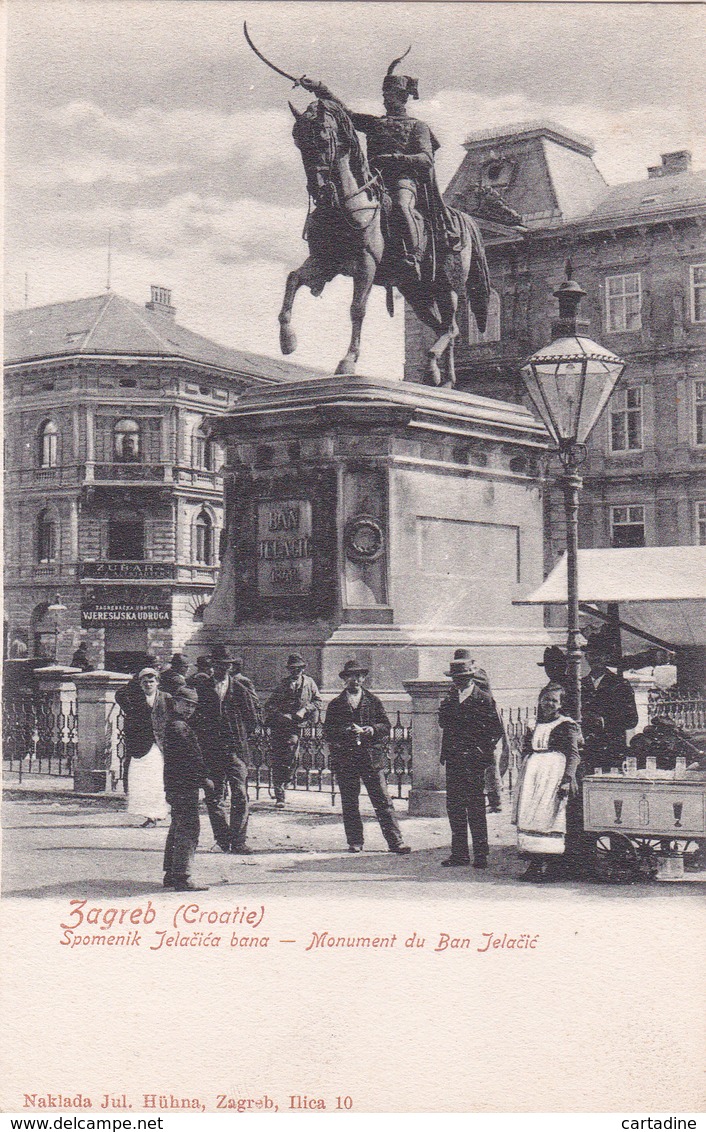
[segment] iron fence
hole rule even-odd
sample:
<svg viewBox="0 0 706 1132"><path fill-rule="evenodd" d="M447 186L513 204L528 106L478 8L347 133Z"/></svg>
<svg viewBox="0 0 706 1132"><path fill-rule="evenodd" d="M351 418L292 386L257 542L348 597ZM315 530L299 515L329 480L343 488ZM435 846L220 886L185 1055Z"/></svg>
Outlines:
<svg viewBox="0 0 706 1132"><path fill-rule="evenodd" d="M4 703L2 717L3 760L6 770L17 773L20 782L27 775L43 775L72 777L77 750L78 725L75 701L62 701L52 693L37 695L22 695L8 700Z"/></svg>
<svg viewBox="0 0 706 1132"><path fill-rule="evenodd" d="M124 715L122 710L117 703L113 703L106 719L105 750L105 764L108 769L109 775L108 788L115 793L120 788L124 789L125 758Z"/></svg>
<svg viewBox="0 0 706 1132"><path fill-rule="evenodd" d="M506 787L511 797L517 780L521 762L523 742L527 729L534 726L536 719L536 707L525 706L524 708L516 707L500 708L500 714L507 740L507 749L501 757L501 765L503 782ZM508 768L503 767L506 759Z"/></svg>
<svg viewBox="0 0 706 1132"><path fill-rule="evenodd" d="M306 722L301 731L296 768L288 789L307 792L328 793L334 805L337 793L335 778L330 766L330 754L323 735L323 712ZM386 776L394 798L407 798L412 778L411 720L404 719L398 710L389 734ZM264 793L273 796L272 769L272 739L269 727L259 727L249 741L248 786L257 801ZM109 716L106 726L106 739L107 765L110 769L111 787L114 792L123 786L125 756L123 714L116 703Z"/></svg>
<svg viewBox="0 0 706 1132"><path fill-rule="evenodd" d="M654 690L649 693L648 702L648 715L651 723L658 718L668 718L687 733L695 733L706 732L706 696L695 694L675 694L674 692Z"/></svg>

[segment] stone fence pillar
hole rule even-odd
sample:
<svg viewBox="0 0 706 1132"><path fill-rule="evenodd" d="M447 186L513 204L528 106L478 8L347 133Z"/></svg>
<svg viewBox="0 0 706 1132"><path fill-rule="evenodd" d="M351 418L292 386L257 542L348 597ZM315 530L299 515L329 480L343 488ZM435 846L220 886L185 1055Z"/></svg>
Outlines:
<svg viewBox="0 0 706 1132"><path fill-rule="evenodd" d="M34 669L34 676L39 683L40 695L51 695L63 715L68 715L76 702L75 676L80 673L81 669L63 665L50 665Z"/></svg>
<svg viewBox="0 0 706 1132"><path fill-rule="evenodd" d="M112 752L110 718L114 708L116 691L128 683L131 678L128 674L105 671L88 671L74 676L77 691L78 747L74 773L74 791L82 793L101 793L110 788Z"/></svg>
<svg viewBox="0 0 706 1132"><path fill-rule="evenodd" d="M417 816L445 816L446 810L445 771L440 764L441 732L438 723L438 711L441 698L451 686L451 680L410 680L403 683L412 703L412 786L409 797L409 814Z"/></svg>

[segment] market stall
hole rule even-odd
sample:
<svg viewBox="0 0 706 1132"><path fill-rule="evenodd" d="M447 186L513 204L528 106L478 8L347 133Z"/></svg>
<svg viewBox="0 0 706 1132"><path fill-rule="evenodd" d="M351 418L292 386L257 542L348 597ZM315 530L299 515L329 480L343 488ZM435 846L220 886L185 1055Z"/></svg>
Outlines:
<svg viewBox="0 0 706 1132"><path fill-rule="evenodd" d="M640 870L663 879L682 879L685 859L698 866L706 854L706 725L703 712L692 713L690 727L678 726L667 708L625 749L621 764L587 776L583 780L584 830L595 834L599 859L615 876ZM693 689L694 676L706 671L706 546L579 550L578 559L578 588L581 611L614 628L618 641L627 634L685 657ZM564 555L540 587L521 602L525 604L563 605L567 600L567 563ZM696 694L704 695L703 684Z"/></svg>

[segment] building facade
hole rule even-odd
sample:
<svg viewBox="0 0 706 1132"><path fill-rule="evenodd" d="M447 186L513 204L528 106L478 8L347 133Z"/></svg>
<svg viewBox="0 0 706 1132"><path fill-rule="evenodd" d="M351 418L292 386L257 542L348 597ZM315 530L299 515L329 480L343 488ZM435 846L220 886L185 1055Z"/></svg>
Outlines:
<svg viewBox="0 0 706 1132"><path fill-rule="evenodd" d="M223 531L222 452L204 428L204 418L226 412L246 389L271 387L306 372L277 361L226 348L178 325L167 288L154 287L145 308L111 292L96 297L9 313L5 325L5 651L10 657L38 656L68 664L78 644L85 640L92 665L128 669L138 654L151 653L162 661L185 646L198 629L215 584Z"/></svg>
<svg viewBox="0 0 706 1132"><path fill-rule="evenodd" d="M481 337L471 316L470 342L456 351L459 388L517 402L523 398L520 368L532 351L549 342L557 307L553 293L565 276L567 259L586 294L580 313L591 323L587 333L626 360L625 372L590 439L583 471L579 537L582 547L703 544L706 540L706 173L692 171L688 151L669 153L640 181L608 187L592 160L592 144L551 123L471 135L466 144L467 154L444 196L448 203L472 212L478 185L491 187L523 218L523 228L513 229L494 223L482 223L493 289L489 323ZM545 498L545 568L550 569L564 548L563 504L550 478ZM428 336L408 311L405 378L421 381Z"/></svg>

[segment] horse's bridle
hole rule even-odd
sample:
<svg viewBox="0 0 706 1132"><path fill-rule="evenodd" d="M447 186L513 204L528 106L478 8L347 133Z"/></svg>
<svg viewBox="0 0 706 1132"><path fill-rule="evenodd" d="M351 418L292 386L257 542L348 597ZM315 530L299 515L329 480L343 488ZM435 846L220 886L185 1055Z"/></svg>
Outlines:
<svg viewBox="0 0 706 1132"><path fill-rule="evenodd" d="M324 177L317 192L312 192L311 183L313 179L307 168L307 177L310 200L317 208L325 204L321 199L325 190L328 196L325 206L339 210L348 226L357 231L364 231L373 223L380 209L382 193L384 189L379 172L371 172L369 177L360 187L342 196L336 181L334 165L339 154L336 143L337 133L332 130L327 130L327 151L322 162L317 162L315 170L316 177ZM360 208L350 209L345 208L346 203L368 190L373 190L374 201ZM372 210L372 215L367 223L361 226L351 223L351 217L360 212ZM313 123L308 118L308 127L312 127Z"/></svg>

